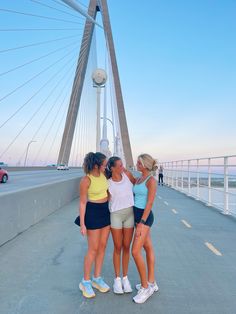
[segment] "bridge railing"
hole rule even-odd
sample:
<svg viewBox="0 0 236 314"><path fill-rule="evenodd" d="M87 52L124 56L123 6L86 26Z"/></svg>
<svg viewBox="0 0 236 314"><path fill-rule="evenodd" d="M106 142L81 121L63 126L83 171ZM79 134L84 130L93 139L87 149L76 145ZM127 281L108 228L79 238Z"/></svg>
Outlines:
<svg viewBox="0 0 236 314"><path fill-rule="evenodd" d="M236 155L232 155L230 156L223 156L193 159L164 162L161 163L164 169L164 183L169 186L188 195L193 197L198 200L205 202L209 206L213 206L221 210L225 214L231 214L236 216Z"/></svg>

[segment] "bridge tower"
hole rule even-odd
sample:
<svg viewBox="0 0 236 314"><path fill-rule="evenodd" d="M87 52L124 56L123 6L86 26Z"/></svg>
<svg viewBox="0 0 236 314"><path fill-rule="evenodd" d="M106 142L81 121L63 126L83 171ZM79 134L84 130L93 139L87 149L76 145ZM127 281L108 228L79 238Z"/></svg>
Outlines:
<svg viewBox="0 0 236 314"><path fill-rule="evenodd" d="M88 11L88 15L92 17L91 21L88 17L86 20L77 66L72 89L68 111L61 145L58 160L58 164L68 164L70 156L71 149L75 128L80 102L82 91L91 45L93 33L95 25L92 19L96 20L97 11L101 13L105 38L107 42L108 52L110 56L112 73L113 77L119 122L120 126L120 130L125 160L126 162L126 167L133 167L133 161L131 148L127 124L123 100L117 64L113 39L109 15L108 8L106 0L90 0Z"/></svg>

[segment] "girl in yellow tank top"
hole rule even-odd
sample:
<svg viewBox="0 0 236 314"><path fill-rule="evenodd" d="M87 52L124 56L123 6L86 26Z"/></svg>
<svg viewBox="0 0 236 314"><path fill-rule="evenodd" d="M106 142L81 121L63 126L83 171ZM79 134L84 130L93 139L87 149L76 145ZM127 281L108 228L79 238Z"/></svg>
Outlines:
<svg viewBox="0 0 236 314"><path fill-rule="evenodd" d="M94 287L101 292L106 292L110 290L109 286L104 281L101 276L102 265L104 258L106 245L110 231L110 214L108 206L108 183L104 173L106 166L106 156L99 152L95 153L90 153L86 154L84 161L84 170L86 174L81 180L80 185L80 201L79 205L80 219L80 229L82 236L87 235L88 246L88 250L84 260L84 276L79 285L79 287L82 292L84 297L89 298L95 297ZM96 259L96 262L94 268L94 274L91 281L90 277L91 269Z"/></svg>
<svg viewBox="0 0 236 314"><path fill-rule="evenodd" d="M103 199L107 197L108 183L108 182L104 174L103 175L102 171L98 177L91 174L87 174L87 175L91 182L90 181L90 185L88 189L88 200L92 202L93 201L97 201Z"/></svg>

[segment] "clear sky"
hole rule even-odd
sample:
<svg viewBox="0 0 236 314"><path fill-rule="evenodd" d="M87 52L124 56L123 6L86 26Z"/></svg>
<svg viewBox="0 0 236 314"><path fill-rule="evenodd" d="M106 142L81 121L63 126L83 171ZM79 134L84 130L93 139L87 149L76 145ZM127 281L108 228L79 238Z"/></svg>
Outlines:
<svg viewBox="0 0 236 314"><path fill-rule="evenodd" d="M147 152L162 161L232 154L236 154L235 136L236 128L236 0L184 0L174 0L122 1L108 0L111 21L126 113L133 154L135 158L139 153ZM27 40L23 40L16 32L9 36L0 31L1 41L1 49L20 44L33 41L35 35L27 35ZM14 0L11 4L7 1L1 1L1 7L30 12L35 3L27 0L18 1ZM11 127L0 130L0 148L5 147L14 134L14 123ZM9 54L0 54L1 69L8 70L18 57L18 51L9 62ZM1 114L1 122L10 115L10 104L2 102L0 106ZM1 96L6 94L10 78L5 75L1 81ZM0 12L1 28L7 28L7 12ZM5 159L15 160L17 153L14 149L10 155L6 154ZM24 145L29 139L19 137L18 145ZM55 2L39 0L39 2L49 5L55 6ZM51 27L51 21L44 20L42 25ZM13 80L23 82L22 77L14 76ZM37 13L42 14L44 7L38 6ZM30 51L27 56L24 51L25 61L30 59ZM53 38L64 36L64 32L58 36L55 31ZM41 41L43 37L35 38L34 42ZM98 30L98 41L103 31ZM88 1L79 1L87 5ZM27 77L23 71L23 79ZM67 27L74 27L73 23Z"/></svg>
<svg viewBox="0 0 236 314"><path fill-rule="evenodd" d="M235 154L236 150L235 136L236 130L236 0L200 0L196 1L182 0L150 0L143 2L125 1L109 1L110 11L123 90L133 150L137 151L150 152L161 160L170 160L203 156Z"/></svg>

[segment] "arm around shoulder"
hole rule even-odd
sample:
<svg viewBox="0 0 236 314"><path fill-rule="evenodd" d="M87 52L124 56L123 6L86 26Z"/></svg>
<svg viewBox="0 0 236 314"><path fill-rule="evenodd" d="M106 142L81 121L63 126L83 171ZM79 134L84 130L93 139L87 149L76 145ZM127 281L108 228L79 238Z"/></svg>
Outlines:
<svg viewBox="0 0 236 314"><path fill-rule="evenodd" d="M132 173L130 172L126 169L124 169L124 172L130 180L131 182L131 183L135 184L136 180Z"/></svg>

